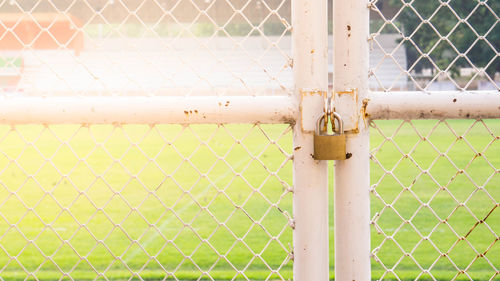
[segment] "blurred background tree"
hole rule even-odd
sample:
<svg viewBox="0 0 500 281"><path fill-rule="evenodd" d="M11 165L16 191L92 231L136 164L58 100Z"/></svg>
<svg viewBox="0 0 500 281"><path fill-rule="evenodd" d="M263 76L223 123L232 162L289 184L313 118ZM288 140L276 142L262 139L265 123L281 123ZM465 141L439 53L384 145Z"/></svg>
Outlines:
<svg viewBox="0 0 500 281"><path fill-rule="evenodd" d="M385 2L381 1L376 4L382 6L387 3L390 9L403 9L394 20L395 24L399 26L404 37L405 43L408 69L420 72L424 69L447 70L454 76L458 76L460 68L484 68L486 73L493 78L496 72L500 72L500 59L497 55L500 50L500 24L497 17L500 12L500 1L452 0L445 2L434 0L420 0L416 1L402 0L389 0ZM410 6L403 7L405 3L412 2Z"/></svg>

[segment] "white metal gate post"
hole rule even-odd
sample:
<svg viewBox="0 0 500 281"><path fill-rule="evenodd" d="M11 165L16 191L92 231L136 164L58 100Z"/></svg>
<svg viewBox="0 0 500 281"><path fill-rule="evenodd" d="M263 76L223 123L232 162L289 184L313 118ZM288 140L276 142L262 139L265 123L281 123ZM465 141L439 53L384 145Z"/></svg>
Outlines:
<svg viewBox="0 0 500 281"><path fill-rule="evenodd" d="M293 72L295 85L295 96L299 104L300 109L294 129L294 216L295 220L294 241L294 280L301 281L324 281L329 279L328 246L328 174L326 161L316 161L312 158L313 150L313 136L316 120L323 112L323 95L327 92L328 82L327 70L328 60L327 37L327 1L301 0L292 0L292 27Z"/></svg>
<svg viewBox="0 0 500 281"><path fill-rule="evenodd" d="M367 0L336 0L334 4L333 10L334 20L334 90L342 94L335 94L335 108L343 117L345 124L344 128L349 132L347 136L347 152L353 154L349 160L335 161L334 207L335 249L335 280L362 281L371 279L370 264L370 247L369 156L369 137L367 120L365 119L364 106L368 92L369 51L368 47L369 25L369 9Z"/></svg>

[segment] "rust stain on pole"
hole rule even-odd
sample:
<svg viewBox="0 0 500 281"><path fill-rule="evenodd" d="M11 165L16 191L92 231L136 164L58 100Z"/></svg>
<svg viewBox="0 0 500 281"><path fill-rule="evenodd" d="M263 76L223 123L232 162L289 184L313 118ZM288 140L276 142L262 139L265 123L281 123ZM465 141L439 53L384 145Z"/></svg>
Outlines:
<svg viewBox="0 0 500 281"><path fill-rule="evenodd" d="M359 104L358 91L357 87L352 89L349 89L340 91L336 91L334 96L335 100L335 111L341 114L344 118L344 125L345 129L344 133L349 134L359 134L359 124L360 114L363 114L363 108L360 109ZM351 117L346 119L345 116L349 116Z"/></svg>
<svg viewBox="0 0 500 281"><path fill-rule="evenodd" d="M309 130L305 128L304 123L316 123L316 119L312 121L314 122L310 122L312 118L317 118L313 114L319 113L316 110L312 111L311 110L314 106L312 108L310 102L316 103L312 100L319 97L323 98L327 96L327 91L318 90L300 89L300 98L299 111L301 123L301 131L305 134L314 134L314 129ZM309 109L308 112L304 112L304 109ZM304 122L305 118L308 121ZM304 107L304 103L308 103L305 105Z"/></svg>

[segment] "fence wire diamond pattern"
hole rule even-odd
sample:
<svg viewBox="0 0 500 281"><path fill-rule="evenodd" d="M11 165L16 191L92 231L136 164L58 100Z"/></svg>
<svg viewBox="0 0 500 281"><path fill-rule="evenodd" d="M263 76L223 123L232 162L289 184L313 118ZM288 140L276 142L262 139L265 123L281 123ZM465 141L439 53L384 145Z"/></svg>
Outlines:
<svg viewBox="0 0 500 281"><path fill-rule="evenodd" d="M500 5L498 1L484 1L452 0L448 1L430 0L409 1L405 0L375 0L370 3L371 11L371 44L373 52L370 76L372 89L387 91L402 90L500 90L500 85L500 28Z"/></svg>
<svg viewBox="0 0 500 281"><path fill-rule="evenodd" d="M50 125L0 126L0 280L106 279L223 280L288 280L292 274L292 246L291 127L287 125L118 125ZM292 89L290 23L290 1L280 0L251 1L145 0L92 0L76 1L54 0L0 1L0 93L9 96L62 96L253 95L290 94Z"/></svg>
<svg viewBox="0 0 500 281"><path fill-rule="evenodd" d="M372 123L373 145L372 156L372 240L374 275L381 279L466 280L495 280L499 277L500 246L499 242L500 224L499 200L500 196L499 153L499 123L495 120L450 120L446 121L414 120L410 121L379 121Z"/></svg>
<svg viewBox="0 0 500 281"><path fill-rule="evenodd" d="M500 274L499 221L499 169L498 122L494 120L420 120L372 122L372 250L374 278L404 280L496 280ZM407 90L430 91L463 91L486 90L498 91L500 87L499 5L498 1L435 1L371 0L371 55L370 86L372 90L389 91Z"/></svg>
<svg viewBox="0 0 500 281"><path fill-rule="evenodd" d="M21 92L25 95L149 95L197 95L201 94L224 95L289 94L292 86L291 70L290 1L280 0L252 1L237 0L229 1L155 0L87 0L83 1L43 0L35 1L20 0L16 1L0 1L0 74L8 69L9 73L4 73L10 82L2 86L4 93Z"/></svg>
<svg viewBox="0 0 500 281"><path fill-rule="evenodd" d="M233 279L256 280L287 280L291 275L292 200L290 139L291 129L288 125L241 125L235 126L197 125L102 125L80 126L72 125L30 126L0 127L0 275L3 280L34 279L38 280L73 279L149 279L180 280L190 279L207 280Z"/></svg>

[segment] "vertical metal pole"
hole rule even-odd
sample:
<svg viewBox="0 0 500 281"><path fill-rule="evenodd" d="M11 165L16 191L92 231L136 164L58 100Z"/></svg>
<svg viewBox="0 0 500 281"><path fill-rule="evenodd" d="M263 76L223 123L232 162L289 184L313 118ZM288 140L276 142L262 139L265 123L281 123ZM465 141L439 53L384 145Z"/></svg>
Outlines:
<svg viewBox="0 0 500 281"><path fill-rule="evenodd" d="M295 96L300 107L300 112L294 127L294 215L295 222L294 238L294 281L326 281L329 277L328 248L328 194L327 161L316 161L312 158L313 150L313 134L316 121L323 111L323 94L327 91L328 83L327 16L327 1L301 0L292 0L292 31L293 70L295 86Z"/></svg>
<svg viewBox="0 0 500 281"><path fill-rule="evenodd" d="M370 229L369 225L370 217L369 187L370 183L369 174L369 136L368 127L362 108L364 99L366 99L368 92L369 51L368 47L369 27L369 15L368 0L336 0L334 4L333 13L334 21L334 91L344 91L348 89L358 89L358 97L349 106L345 106L340 110L346 115L344 119L358 121L344 127L351 130L347 137L347 152L352 153L352 157L347 160L335 162L334 200L335 254L335 280L354 280L358 281L371 280L370 255Z"/></svg>

